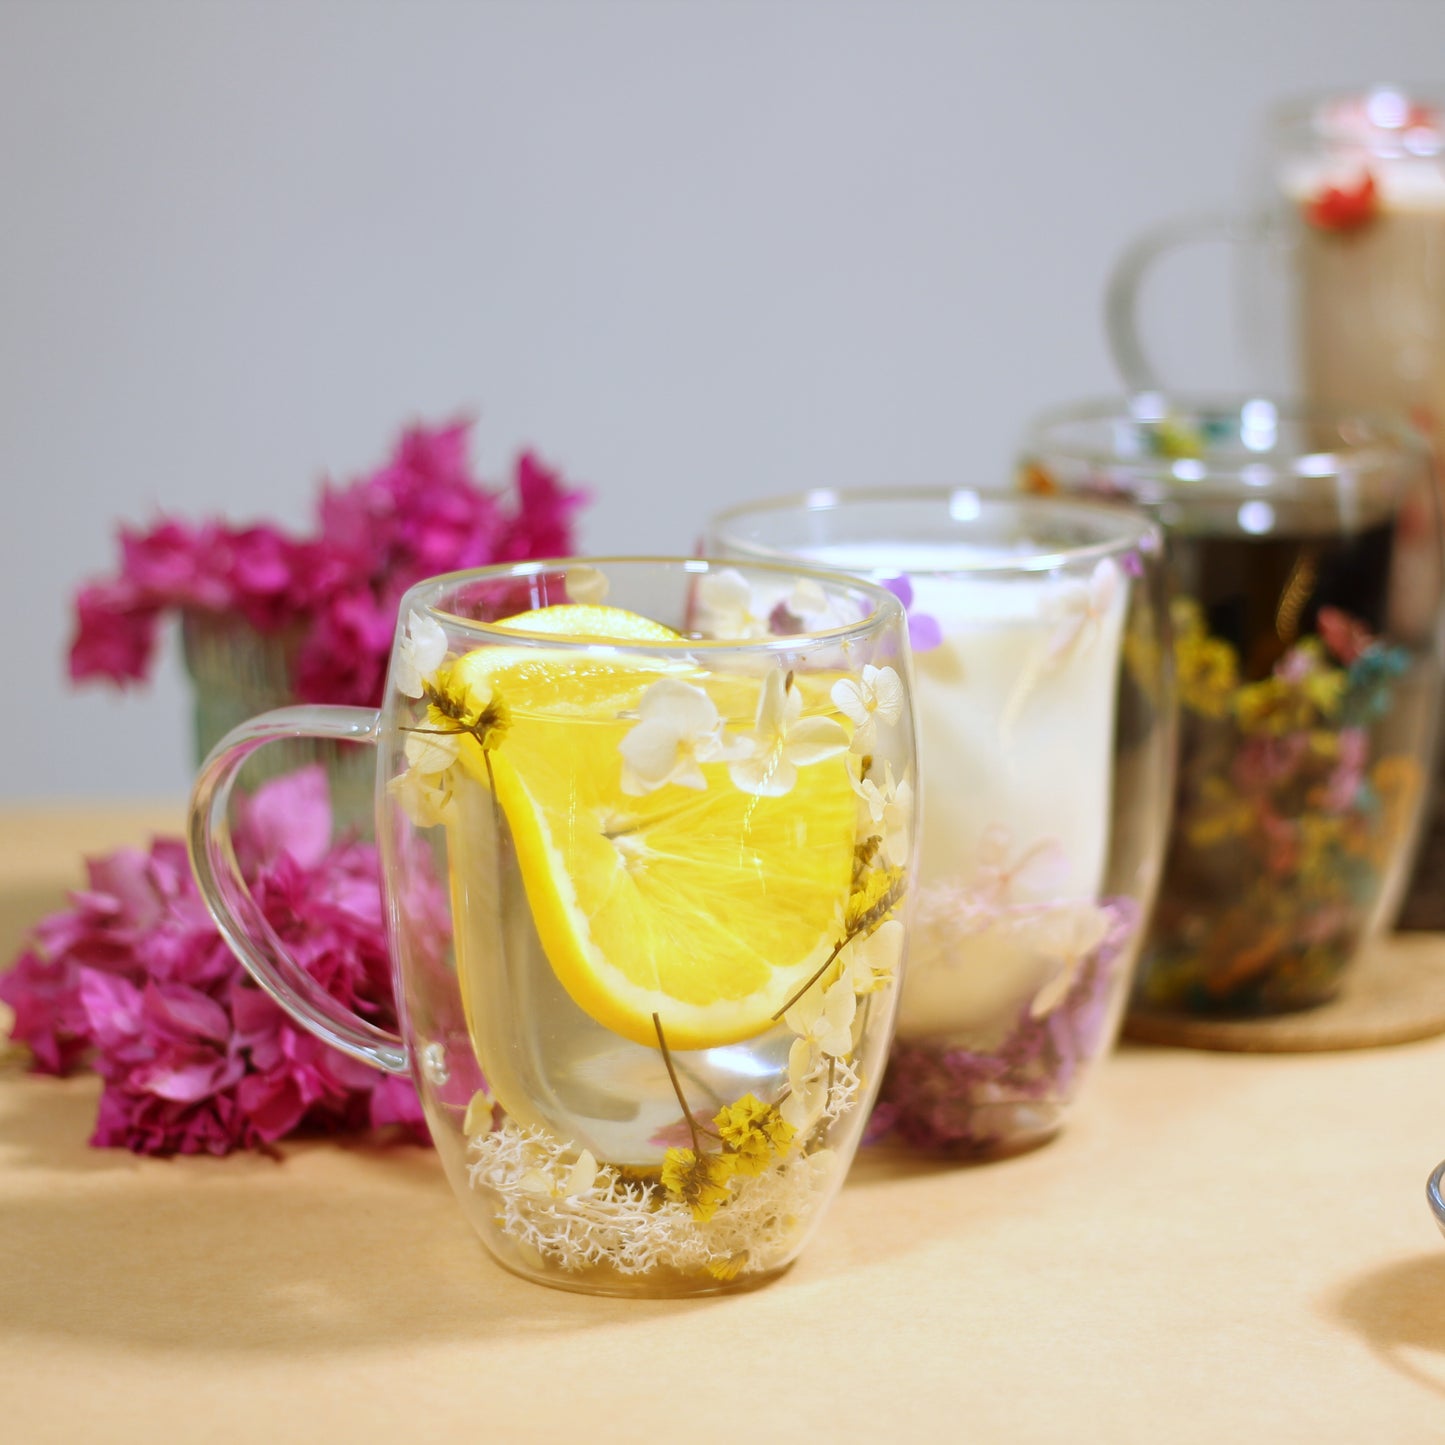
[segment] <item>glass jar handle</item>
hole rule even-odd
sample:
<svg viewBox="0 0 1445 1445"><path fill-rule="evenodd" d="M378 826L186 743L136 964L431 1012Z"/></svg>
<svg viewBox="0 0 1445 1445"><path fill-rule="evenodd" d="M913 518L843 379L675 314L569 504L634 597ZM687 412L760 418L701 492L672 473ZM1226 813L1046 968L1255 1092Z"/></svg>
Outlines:
<svg viewBox="0 0 1445 1445"><path fill-rule="evenodd" d="M258 748L277 740L316 738L378 744L381 718L376 710L336 706L295 706L265 712L228 732L202 764L191 796L187 832L191 866L208 907L223 937L254 979L296 1022L325 1042L366 1063L390 1073L409 1073L409 1052L400 1037L380 1029L334 1000L294 959L264 917L244 881L234 852L227 810L232 788L241 766Z"/></svg>
<svg viewBox="0 0 1445 1445"><path fill-rule="evenodd" d="M1116 260L1109 277L1105 298L1105 325L1112 358L1130 393L1167 391L1166 381L1148 358L1139 330L1139 298L1142 284L1157 262L1172 252L1198 243L1213 242L1240 245L1260 240L1265 228L1259 219L1220 213L1176 219L1145 232L1127 247Z"/></svg>

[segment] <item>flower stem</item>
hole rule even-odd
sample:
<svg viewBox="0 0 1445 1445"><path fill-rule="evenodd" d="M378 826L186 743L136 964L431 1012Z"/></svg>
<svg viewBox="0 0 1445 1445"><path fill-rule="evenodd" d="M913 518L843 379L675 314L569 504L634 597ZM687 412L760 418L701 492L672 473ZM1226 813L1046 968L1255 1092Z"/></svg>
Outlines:
<svg viewBox="0 0 1445 1445"><path fill-rule="evenodd" d="M666 1069L676 1096L680 1105L692 1139L695 1155L700 1158L703 1151L696 1124L677 1075L658 1015L655 1011L651 1016Z"/></svg>
<svg viewBox="0 0 1445 1445"><path fill-rule="evenodd" d="M853 937L850 933L837 943L823 963L809 978L771 1017L776 1022L819 980L836 959L841 951Z"/></svg>

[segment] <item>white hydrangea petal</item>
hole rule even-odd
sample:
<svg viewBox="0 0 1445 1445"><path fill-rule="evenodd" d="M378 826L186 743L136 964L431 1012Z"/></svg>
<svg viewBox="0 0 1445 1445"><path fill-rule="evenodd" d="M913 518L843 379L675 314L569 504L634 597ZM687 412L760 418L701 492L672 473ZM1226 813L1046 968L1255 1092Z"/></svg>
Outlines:
<svg viewBox="0 0 1445 1445"><path fill-rule="evenodd" d="M394 669L394 680L398 690L408 697L417 698L422 697L424 680L439 668L447 653L447 637L435 619L411 609L397 650Z"/></svg>
<svg viewBox="0 0 1445 1445"><path fill-rule="evenodd" d="M623 761L621 790L633 797L657 790L669 782L679 762L679 736L674 728L660 720L642 721L631 729L618 745Z"/></svg>
<svg viewBox="0 0 1445 1445"><path fill-rule="evenodd" d="M861 726L868 721L869 715L862 687L858 682L852 679L841 679L830 689L830 696L835 706L855 724Z"/></svg>
<svg viewBox="0 0 1445 1445"><path fill-rule="evenodd" d="M808 766L847 751L850 741L847 733L839 723L830 718L815 717L801 720L789 730L784 747L786 758L795 765Z"/></svg>
<svg viewBox="0 0 1445 1445"><path fill-rule="evenodd" d="M431 730L430 720L420 728L408 732L403 746L404 754L411 769L423 774L436 775L445 771L455 763L459 754L461 738L459 733Z"/></svg>
<svg viewBox="0 0 1445 1445"><path fill-rule="evenodd" d="M583 605L600 605L605 602L610 586L608 578L600 569L587 565L578 565L568 569L565 575L565 584L567 596L570 602Z"/></svg>
<svg viewBox="0 0 1445 1445"><path fill-rule="evenodd" d="M719 717L715 704L703 689L673 678L663 678L647 687L639 700L637 709L639 717L647 721L664 721L684 735L707 732L718 725Z"/></svg>
<svg viewBox="0 0 1445 1445"><path fill-rule="evenodd" d="M807 1037L798 1037L792 1042L789 1053L788 1076L790 1083L795 1089L800 1087L817 1072L819 1065L819 1054L813 1041Z"/></svg>
<svg viewBox="0 0 1445 1445"><path fill-rule="evenodd" d="M815 984L806 991L784 1014L784 1022L791 1031L801 1036L808 1035L816 1022L821 1017L823 1005L822 998L823 990Z"/></svg>
<svg viewBox="0 0 1445 1445"><path fill-rule="evenodd" d="M865 684L872 692L874 701L873 710L878 719L889 725L896 723L903 713L904 691L902 681L895 669L889 666L879 668L867 664L864 669Z"/></svg>
<svg viewBox="0 0 1445 1445"><path fill-rule="evenodd" d="M768 797L781 797L789 793L797 781L797 768L777 747L764 751L758 751L729 765L729 777L739 790L753 796Z"/></svg>
<svg viewBox="0 0 1445 1445"><path fill-rule="evenodd" d="M820 584L811 578L799 578L792 591L788 604L788 609L794 616L805 620L822 614L828 610L828 601L826 593Z"/></svg>
<svg viewBox="0 0 1445 1445"><path fill-rule="evenodd" d="M826 1089L821 1080L814 1080L793 1088L778 1108L781 1116L800 1136L806 1134L821 1118L826 1102Z"/></svg>

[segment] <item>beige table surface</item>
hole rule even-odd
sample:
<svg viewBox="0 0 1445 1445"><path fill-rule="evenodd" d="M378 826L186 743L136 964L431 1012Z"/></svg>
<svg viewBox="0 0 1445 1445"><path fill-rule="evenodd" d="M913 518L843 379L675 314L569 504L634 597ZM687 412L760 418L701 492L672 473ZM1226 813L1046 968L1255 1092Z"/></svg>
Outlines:
<svg viewBox="0 0 1445 1445"><path fill-rule="evenodd" d="M1445 1442L1445 1247L1424 1205L1424 1177L1445 1151L1445 1040L1350 1054L1266 1057L1127 1048L1103 1066L1082 1111L1056 1143L1016 1160L968 1169L865 1154L809 1251L790 1274L759 1292L711 1301L646 1304L575 1296L523 1283L493 1265L470 1235L432 1157L423 1149L327 1144L288 1148L285 1157L156 1161L87 1148L97 1085L0 1072L0 1441L656 1440L660 1442L880 1440ZM0 933L7 945L79 875L79 855L141 838L173 814L158 809L0 811Z"/></svg>

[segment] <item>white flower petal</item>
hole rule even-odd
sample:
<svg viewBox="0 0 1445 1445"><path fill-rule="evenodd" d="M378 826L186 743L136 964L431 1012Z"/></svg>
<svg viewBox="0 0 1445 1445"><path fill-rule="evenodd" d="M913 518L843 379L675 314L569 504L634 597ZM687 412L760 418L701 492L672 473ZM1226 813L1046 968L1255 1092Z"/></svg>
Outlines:
<svg viewBox="0 0 1445 1445"><path fill-rule="evenodd" d="M776 747L764 752L758 752L732 763L729 768L730 779L739 790L754 796L776 797L784 796L792 790L797 778L797 767Z"/></svg>
<svg viewBox="0 0 1445 1445"><path fill-rule="evenodd" d="M795 1090L800 1088L817 1073L820 1063L820 1055L813 1041L806 1037L799 1037L790 1045L788 1075L790 1084Z"/></svg>
<svg viewBox="0 0 1445 1445"><path fill-rule="evenodd" d="M590 1150L584 1149L576 1162L567 1173L562 1190L564 1197L571 1197L589 1191L595 1184L598 1172L598 1162Z"/></svg>
<svg viewBox="0 0 1445 1445"><path fill-rule="evenodd" d="M806 620L826 612L828 608L828 600L823 588L819 583L810 578L800 578L795 584L788 603L788 609L795 617Z"/></svg>
<svg viewBox="0 0 1445 1445"><path fill-rule="evenodd" d="M580 565L569 568L565 575L566 594L570 602L585 605L601 605L609 593L609 581L603 572L591 566Z"/></svg>
<svg viewBox="0 0 1445 1445"><path fill-rule="evenodd" d="M672 781L680 763L685 765L690 759L680 755L678 732L666 722L658 720L640 721L618 744L623 761L621 784L622 791L632 796L639 796L657 790Z"/></svg>
<svg viewBox="0 0 1445 1445"><path fill-rule="evenodd" d="M807 1036L817 1021L822 1015L823 1007L823 990L815 984L806 991L784 1014L784 1021L788 1028L800 1036Z"/></svg>
<svg viewBox="0 0 1445 1445"><path fill-rule="evenodd" d="M650 685L638 701L638 717L650 721L664 721L684 735L706 732L718 726L719 716L715 705L704 689L672 678L664 678Z"/></svg>
<svg viewBox="0 0 1445 1445"><path fill-rule="evenodd" d="M797 1135L805 1135L821 1117L826 1100L826 1092L821 1083L815 1082L793 1089L779 1106L779 1114L794 1130Z"/></svg>
<svg viewBox="0 0 1445 1445"><path fill-rule="evenodd" d="M838 722L830 718L814 717L801 720L789 730L784 746L785 757L795 765L807 766L837 755L848 749L850 740L846 732Z"/></svg>
<svg viewBox="0 0 1445 1445"><path fill-rule="evenodd" d="M863 671L865 686L871 689L874 697L874 710L880 720L889 725L896 723L902 714L904 699L904 688L898 673L891 667L877 668L866 664Z"/></svg>
<svg viewBox="0 0 1445 1445"><path fill-rule="evenodd" d="M420 728L408 732L404 745L404 754L411 769L427 775L438 775L454 764L459 754L461 738L459 733L431 730L432 720L428 719Z"/></svg>
<svg viewBox="0 0 1445 1445"><path fill-rule="evenodd" d="M830 696L836 707L856 725L863 726L869 721L869 711L862 686L854 679L842 679L835 683L830 691Z"/></svg>

